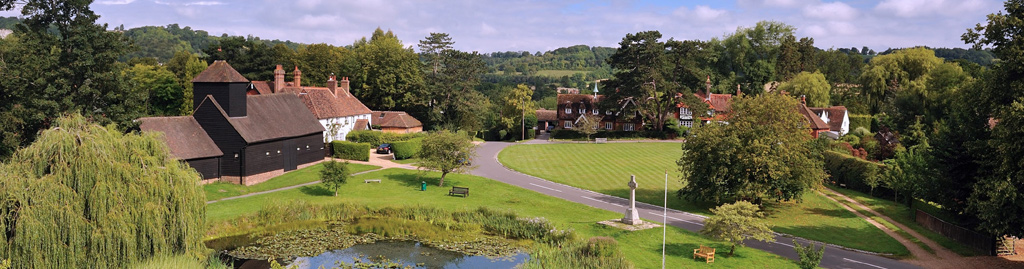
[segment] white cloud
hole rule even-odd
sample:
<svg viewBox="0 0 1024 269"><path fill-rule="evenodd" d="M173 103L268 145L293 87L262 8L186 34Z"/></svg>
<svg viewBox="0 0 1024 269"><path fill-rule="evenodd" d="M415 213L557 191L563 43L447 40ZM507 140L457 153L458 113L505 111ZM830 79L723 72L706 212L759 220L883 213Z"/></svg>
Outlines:
<svg viewBox="0 0 1024 269"><path fill-rule="evenodd" d="M341 24L345 23L344 19L337 15L304 15L293 23L295 25L307 28L332 27Z"/></svg>
<svg viewBox="0 0 1024 269"><path fill-rule="evenodd" d="M973 13L978 11L991 5L988 0L965 0L961 1L945 0L884 0L874 8L881 13L893 14L899 17L910 18L933 15L954 16L959 16L968 13Z"/></svg>
<svg viewBox="0 0 1024 269"><path fill-rule="evenodd" d="M480 34L485 35L491 35L497 33L497 29L496 29L488 24L486 23L481 23L480 32Z"/></svg>
<svg viewBox="0 0 1024 269"><path fill-rule="evenodd" d="M842 2L834 2L832 3L822 3L805 7L803 9L803 14L808 17L829 20L842 20L846 21L856 19L859 13L856 9Z"/></svg>
<svg viewBox="0 0 1024 269"><path fill-rule="evenodd" d="M691 9L685 6L680 7L673 11L673 15L687 19L690 19L694 21L706 22L718 20L728 16L728 11L720 9L715 9L708 6L702 5L698 5Z"/></svg>
<svg viewBox="0 0 1024 269"><path fill-rule="evenodd" d="M134 0L108 0L104 1L100 1L96 2L97 4L106 5L121 5L130 4L136 1Z"/></svg>

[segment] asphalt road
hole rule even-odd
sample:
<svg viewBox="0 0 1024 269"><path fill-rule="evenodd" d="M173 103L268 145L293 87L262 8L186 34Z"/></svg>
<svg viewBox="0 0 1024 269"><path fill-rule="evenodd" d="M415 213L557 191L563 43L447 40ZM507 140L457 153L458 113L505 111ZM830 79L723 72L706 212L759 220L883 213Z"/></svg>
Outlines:
<svg viewBox="0 0 1024 269"><path fill-rule="evenodd" d="M477 151L477 157L472 160L477 167L470 173L535 191L547 195L590 206L615 212L625 212L628 206L628 199L620 198L549 181L510 170L499 163L497 159L497 154L512 143L496 142L488 142L480 145ZM919 268L913 265L888 258L835 247L827 246L820 266L826 268L863 268L868 269L895 268ZM766 251L792 259L797 260L798 256L790 243L793 239L779 235L774 243L765 243L753 240L747 241L746 246ZM673 226L696 232L702 228L704 217L668 208L667 223ZM663 207L637 202L638 210L641 218L661 223L663 217ZM797 240L802 244L809 243L804 240ZM623 186L627 183L624 179Z"/></svg>

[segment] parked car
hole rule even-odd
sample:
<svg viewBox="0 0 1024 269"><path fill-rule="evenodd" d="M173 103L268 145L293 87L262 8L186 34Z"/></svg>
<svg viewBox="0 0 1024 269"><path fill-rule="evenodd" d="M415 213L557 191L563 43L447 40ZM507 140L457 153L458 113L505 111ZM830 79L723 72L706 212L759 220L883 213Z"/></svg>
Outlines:
<svg viewBox="0 0 1024 269"><path fill-rule="evenodd" d="M376 148L376 153L379 154L390 154L392 151L391 145L388 143L383 143Z"/></svg>

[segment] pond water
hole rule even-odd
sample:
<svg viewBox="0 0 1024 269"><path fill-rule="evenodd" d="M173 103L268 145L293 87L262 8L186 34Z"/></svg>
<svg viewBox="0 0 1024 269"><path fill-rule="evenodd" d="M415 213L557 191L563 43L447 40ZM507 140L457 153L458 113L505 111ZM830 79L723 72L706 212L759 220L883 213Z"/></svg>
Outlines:
<svg viewBox="0 0 1024 269"><path fill-rule="evenodd" d="M525 262L528 256L525 252L513 256L496 258L490 258L483 256L472 256L450 251L425 246L417 242L399 241L381 241L371 244L362 244L339 250L329 251L314 257L298 257L291 264L301 268L331 268L338 267L341 263L354 264L357 259L365 263L379 262L375 257L382 256L393 263L400 263L403 267L410 266L416 268L443 268L447 269L462 268L513 268L517 265Z"/></svg>

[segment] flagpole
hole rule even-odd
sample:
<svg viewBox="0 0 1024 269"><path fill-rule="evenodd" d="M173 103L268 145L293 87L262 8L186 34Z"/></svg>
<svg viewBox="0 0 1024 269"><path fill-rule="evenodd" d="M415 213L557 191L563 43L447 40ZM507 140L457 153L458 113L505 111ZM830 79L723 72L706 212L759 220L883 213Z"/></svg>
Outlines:
<svg viewBox="0 0 1024 269"><path fill-rule="evenodd" d="M662 269L665 269L665 261L666 255L665 257L666 249L665 251L667 232L667 196L668 188L667 184L668 176L667 169L665 172L665 192L664 196L663 217L663 229L662 260Z"/></svg>

